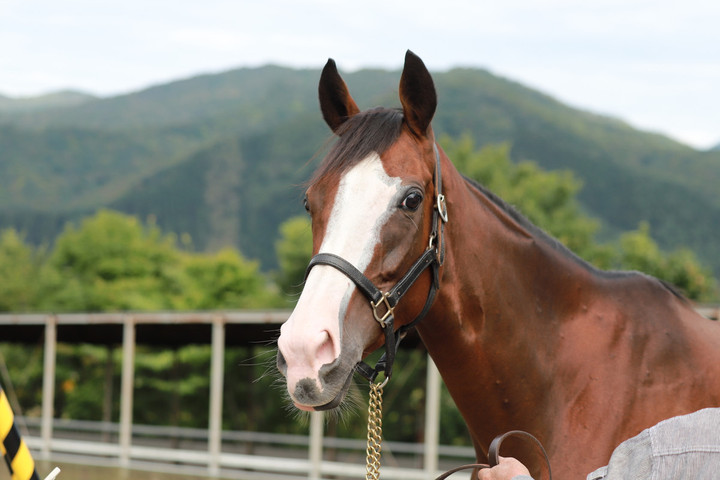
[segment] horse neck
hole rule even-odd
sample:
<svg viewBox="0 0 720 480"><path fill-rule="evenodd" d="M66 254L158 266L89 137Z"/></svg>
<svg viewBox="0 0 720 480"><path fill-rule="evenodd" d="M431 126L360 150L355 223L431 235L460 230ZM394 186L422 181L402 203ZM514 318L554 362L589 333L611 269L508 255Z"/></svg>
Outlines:
<svg viewBox="0 0 720 480"><path fill-rule="evenodd" d="M445 190L451 217L445 233L447 251L439 295L429 317L417 328L421 337L438 367L449 390L470 428L476 445L488 445L493 436L504 432L507 427L538 431L541 427L537 423L551 380L552 339L560 323L580 302L579 296L590 279L589 271L567 252L554 246L548 238L514 218L507 209L465 180L450 163L445 162Z"/></svg>

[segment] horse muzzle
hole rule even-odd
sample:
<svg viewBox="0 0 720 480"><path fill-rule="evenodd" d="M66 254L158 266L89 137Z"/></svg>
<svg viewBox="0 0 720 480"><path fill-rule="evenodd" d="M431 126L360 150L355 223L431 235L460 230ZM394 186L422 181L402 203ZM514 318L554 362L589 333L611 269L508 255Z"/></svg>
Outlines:
<svg viewBox="0 0 720 480"><path fill-rule="evenodd" d="M330 363L322 365L315 375L309 374L294 375L280 349L277 355L277 368L286 379L289 396L298 409L309 411L329 410L338 407L344 399L351 384L354 371L354 366L357 361L344 361L341 356Z"/></svg>

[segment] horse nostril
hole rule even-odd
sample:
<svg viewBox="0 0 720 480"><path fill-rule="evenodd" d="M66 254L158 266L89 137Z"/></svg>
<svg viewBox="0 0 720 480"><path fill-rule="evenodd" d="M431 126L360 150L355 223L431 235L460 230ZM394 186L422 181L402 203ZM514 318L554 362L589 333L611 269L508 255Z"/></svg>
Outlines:
<svg viewBox="0 0 720 480"><path fill-rule="evenodd" d="M318 363L321 365L332 363L337 357L335 350L335 346L332 337L328 331L321 332L324 337L321 341L317 351L317 355Z"/></svg>
<svg viewBox="0 0 720 480"><path fill-rule="evenodd" d="M277 362L276 360L277 367L281 374L285 375L286 377L287 371L287 362L285 358L279 348L278 347L277 354Z"/></svg>

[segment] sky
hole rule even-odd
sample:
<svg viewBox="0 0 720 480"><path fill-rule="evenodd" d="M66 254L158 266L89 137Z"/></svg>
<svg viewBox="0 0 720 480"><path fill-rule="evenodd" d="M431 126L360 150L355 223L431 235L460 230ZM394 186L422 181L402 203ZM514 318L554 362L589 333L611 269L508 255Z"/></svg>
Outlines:
<svg viewBox="0 0 720 480"><path fill-rule="evenodd" d="M0 94L21 98L70 88L102 96L117 95L191 76L271 63L298 68L321 68L329 56L335 59L342 72L368 68L400 69L407 48L419 55L431 71L444 71L456 67L478 67L539 90L571 106L622 119L636 128L661 133L700 149L720 144L720 2L713 0L435 0L365 0L361 2L334 0L120 0L0 0Z"/></svg>

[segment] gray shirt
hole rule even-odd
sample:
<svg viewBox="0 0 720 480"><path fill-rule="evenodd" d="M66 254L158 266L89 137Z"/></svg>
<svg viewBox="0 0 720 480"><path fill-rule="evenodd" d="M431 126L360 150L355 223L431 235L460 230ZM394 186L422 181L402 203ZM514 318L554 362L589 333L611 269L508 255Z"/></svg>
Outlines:
<svg viewBox="0 0 720 480"><path fill-rule="evenodd" d="M720 408L708 408L690 414L665 420L620 444L614 451L608 465L589 474L586 480L648 479L657 480L684 479L720 479ZM533 480L526 476L515 476L512 480Z"/></svg>

